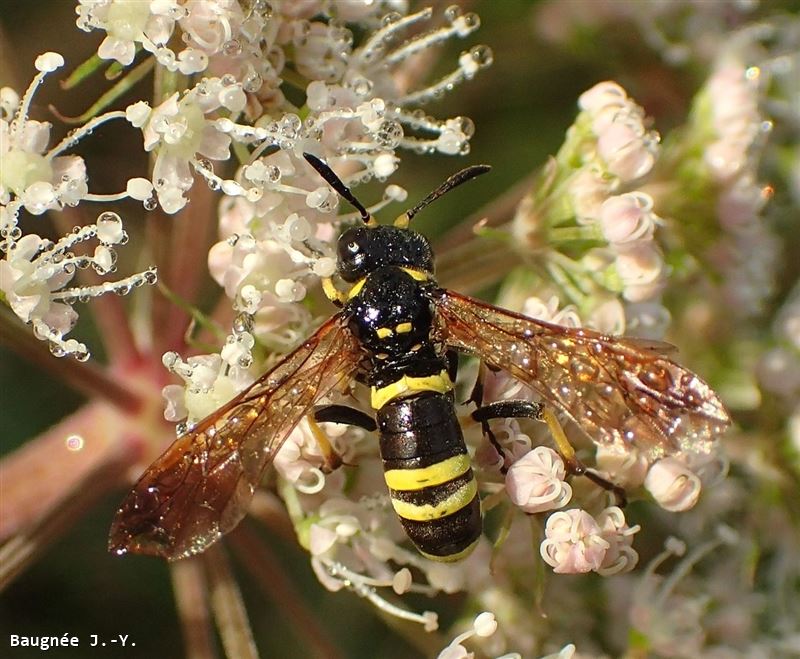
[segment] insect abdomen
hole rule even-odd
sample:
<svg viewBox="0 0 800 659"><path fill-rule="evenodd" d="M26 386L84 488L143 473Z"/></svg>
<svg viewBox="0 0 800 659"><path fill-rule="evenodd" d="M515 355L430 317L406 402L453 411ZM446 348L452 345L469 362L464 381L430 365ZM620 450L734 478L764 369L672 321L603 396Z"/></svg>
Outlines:
<svg viewBox="0 0 800 659"><path fill-rule="evenodd" d="M480 503L475 480L461 430L456 417L451 393L424 392L415 395L390 401L377 412L382 460L393 506L407 534L423 555L438 561L457 561L468 555L476 544L482 529Z"/></svg>

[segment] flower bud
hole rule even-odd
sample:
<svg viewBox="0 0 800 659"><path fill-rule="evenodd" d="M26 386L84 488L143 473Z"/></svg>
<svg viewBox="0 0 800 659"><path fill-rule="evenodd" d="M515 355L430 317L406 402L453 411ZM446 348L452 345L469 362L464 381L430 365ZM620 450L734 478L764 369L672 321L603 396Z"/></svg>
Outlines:
<svg viewBox="0 0 800 659"><path fill-rule="evenodd" d="M566 472L563 462L558 454L550 448L539 446L524 455L510 467L506 476L506 489L512 502L528 513L534 513L561 508L569 501L572 495L572 489L564 480Z"/></svg>
<svg viewBox="0 0 800 659"><path fill-rule="evenodd" d="M667 457L656 462L650 469L645 479L644 485L661 507L674 512L687 510L693 507L697 501L702 487L700 479L681 462L675 458Z"/></svg>

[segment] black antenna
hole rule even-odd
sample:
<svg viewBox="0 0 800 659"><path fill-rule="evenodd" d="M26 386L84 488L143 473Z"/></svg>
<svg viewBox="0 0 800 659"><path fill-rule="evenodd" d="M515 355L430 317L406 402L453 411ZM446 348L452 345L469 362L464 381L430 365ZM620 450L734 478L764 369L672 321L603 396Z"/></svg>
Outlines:
<svg viewBox="0 0 800 659"><path fill-rule="evenodd" d="M452 189L478 176L490 171L491 167L487 165L474 165L466 168L452 175L438 187L412 208L399 217L395 222L395 226L407 226L416 214L425 207Z"/></svg>
<svg viewBox="0 0 800 659"><path fill-rule="evenodd" d="M350 190L327 164L323 161L310 153L304 152L303 156L306 160L322 177L337 193L359 211L362 219L366 224L373 224L374 220L366 209L356 198Z"/></svg>

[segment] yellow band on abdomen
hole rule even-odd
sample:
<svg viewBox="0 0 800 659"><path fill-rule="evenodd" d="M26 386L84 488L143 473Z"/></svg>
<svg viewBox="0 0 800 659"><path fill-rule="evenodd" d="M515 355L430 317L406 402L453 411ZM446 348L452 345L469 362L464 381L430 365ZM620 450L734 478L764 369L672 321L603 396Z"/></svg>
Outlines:
<svg viewBox="0 0 800 659"><path fill-rule="evenodd" d="M393 498L391 500L395 512L403 519L415 521L426 521L438 519L459 511L472 502L477 493L477 481L473 478L447 498L437 504L415 504Z"/></svg>
<svg viewBox="0 0 800 659"><path fill-rule="evenodd" d="M427 391L445 393L453 389L453 384L447 372L443 369L439 374L421 377L403 376L395 382L378 389L373 387L371 391L371 406L376 410L380 409L391 400L406 394Z"/></svg>
<svg viewBox="0 0 800 659"><path fill-rule="evenodd" d="M469 455L464 454L451 457L423 468L407 469L392 469L385 472L385 481L390 489L401 491L414 491L448 482L464 474L471 467L471 461Z"/></svg>

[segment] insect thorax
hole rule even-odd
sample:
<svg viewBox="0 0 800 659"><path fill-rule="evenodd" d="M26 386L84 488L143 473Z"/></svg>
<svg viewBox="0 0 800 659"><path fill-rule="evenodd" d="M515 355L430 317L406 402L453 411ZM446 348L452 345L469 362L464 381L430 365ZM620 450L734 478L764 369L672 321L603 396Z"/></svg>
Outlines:
<svg viewBox="0 0 800 659"><path fill-rule="evenodd" d="M380 385L394 381L404 375L417 377L440 372L445 366L443 353L432 339L433 319L433 306L427 290L435 284L427 280L421 281L403 267L385 266L369 273L359 291L346 305L345 311L349 316L349 327L369 356L371 363L370 384Z"/></svg>

